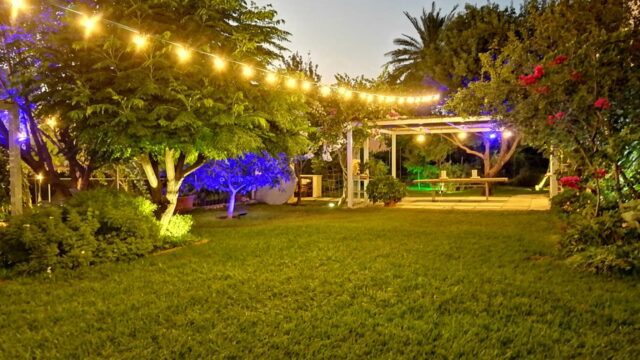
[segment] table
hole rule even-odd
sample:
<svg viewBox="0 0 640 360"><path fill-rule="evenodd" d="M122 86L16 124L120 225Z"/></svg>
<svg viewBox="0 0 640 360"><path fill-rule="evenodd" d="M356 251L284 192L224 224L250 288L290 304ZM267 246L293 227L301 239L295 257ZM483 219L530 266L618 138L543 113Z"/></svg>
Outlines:
<svg viewBox="0 0 640 360"><path fill-rule="evenodd" d="M417 183L442 184L447 183L474 184L483 184L485 188L485 192L486 200L489 201L489 183L499 183L508 182L509 178L503 177L501 178L445 178L433 179L415 180L412 182ZM435 187L432 192L432 201L435 202L436 200L436 191Z"/></svg>

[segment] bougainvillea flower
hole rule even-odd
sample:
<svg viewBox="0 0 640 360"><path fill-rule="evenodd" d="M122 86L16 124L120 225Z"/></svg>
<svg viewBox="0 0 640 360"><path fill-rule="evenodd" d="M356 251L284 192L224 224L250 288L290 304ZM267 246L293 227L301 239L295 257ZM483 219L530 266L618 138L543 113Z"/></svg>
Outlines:
<svg viewBox="0 0 640 360"><path fill-rule="evenodd" d="M539 94L548 94L550 90L550 87L545 85L546 86L542 86L535 89L534 91Z"/></svg>
<svg viewBox="0 0 640 360"><path fill-rule="evenodd" d="M548 115L547 120L547 124L550 125L554 125L556 121L556 119L554 115Z"/></svg>
<svg viewBox="0 0 640 360"><path fill-rule="evenodd" d="M605 177L607 173L606 169L600 168L599 168L595 170L594 175L597 179L601 179Z"/></svg>
<svg viewBox="0 0 640 360"><path fill-rule="evenodd" d="M580 181L581 183L581 178L577 176L567 176L569 177L564 177L559 180L559 182L561 186L577 190L581 190Z"/></svg>
<svg viewBox="0 0 640 360"><path fill-rule="evenodd" d="M574 71L571 72L570 76L573 81L581 81L583 77L582 73L574 70Z"/></svg>
<svg viewBox="0 0 640 360"><path fill-rule="evenodd" d="M594 107L604 110L610 109L611 105L608 99L603 97L599 98L594 102Z"/></svg>
<svg viewBox="0 0 640 360"><path fill-rule="evenodd" d="M519 76L520 84L523 86L528 86L533 84L536 83L537 79L532 75L521 75Z"/></svg>
<svg viewBox="0 0 640 360"><path fill-rule="evenodd" d="M556 65L560 65L567 61L568 59L568 57L564 55L559 55L553 59L552 62L552 63Z"/></svg>
<svg viewBox="0 0 640 360"><path fill-rule="evenodd" d="M557 112L554 116L556 120L560 120L564 118L566 114L567 113L560 111L562 112Z"/></svg>
<svg viewBox="0 0 640 360"><path fill-rule="evenodd" d="M537 79L541 78L544 74L544 69L542 65L538 65L534 68L534 72L533 76Z"/></svg>

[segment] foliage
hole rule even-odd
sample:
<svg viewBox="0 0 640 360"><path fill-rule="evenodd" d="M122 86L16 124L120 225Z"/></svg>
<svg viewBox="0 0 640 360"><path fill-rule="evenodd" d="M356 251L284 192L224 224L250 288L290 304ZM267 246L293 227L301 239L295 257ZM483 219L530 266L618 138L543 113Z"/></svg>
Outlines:
<svg viewBox="0 0 640 360"><path fill-rule="evenodd" d="M95 358L313 358L324 359L359 358L571 358L634 359L640 350L637 333L640 322L640 287L632 280L607 279L576 273L554 260L555 217L543 212L484 212L365 209L354 211L309 205L303 208L258 206L241 222L220 224L207 213L196 214L194 233L211 241L205 244L127 264L109 264L75 274L52 273L51 278L17 279L0 285L0 317L5 331L0 332L0 358L21 359L36 356L49 359Z"/></svg>
<svg viewBox="0 0 640 360"><path fill-rule="evenodd" d="M7 228L0 230L0 241L2 262L5 267L15 267L17 271L31 273L64 269L73 269L105 262L115 262L130 261L147 254L160 245L159 228L157 222L153 216L155 205L145 199L131 196L125 193L105 190L92 190L79 193L61 206L35 208L20 217L12 218Z"/></svg>
<svg viewBox="0 0 640 360"><path fill-rule="evenodd" d="M272 156L266 152L260 154L247 153L239 157L209 162L196 171L186 179L186 183L191 185L196 189L204 189L212 191L218 190L228 192L230 196L227 214L229 218L233 217L236 194L246 194L264 187L269 187L273 188L291 179L291 169L287 157L283 154Z"/></svg>
<svg viewBox="0 0 640 360"><path fill-rule="evenodd" d="M187 214L175 214L171 219L168 226L166 231L163 235L163 246L170 246L172 247L183 244L192 239L189 235L192 227L194 223L192 216Z"/></svg>
<svg viewBox="0 0 640 360"><path fill-rule="evenodd" d="M390 175L375 178L370 181L366 189L368 197L373 203L382 202L386 204L397 202L401 201L407 194L406 186L399 180L391 176Z"/></svg>
<svg viewBox="0 0 640 360"><path fill-rule="evenodd" d="M589 192L576 190L577 189L565 189L551 199L552 209L562 214L568 215L578 213L587 213L592 211L596 199L594 195Z"/></svg>
<svg viewBox="0 0 640 360"><path fill-rule="evenodd" d="M8 152L4 148L0 148L0 221L4 220L4 219L10 210L10 196L9 171Z"/></svg>
<svg viewBox="0 0 640 360"><path fill-rule="evenodd" d="M370 178L375 178L384 176L389 174L389 167L382 161L376 158L371 157L368 162L362 164L363 169L361 169L361 173L368 172Z"/></svg>

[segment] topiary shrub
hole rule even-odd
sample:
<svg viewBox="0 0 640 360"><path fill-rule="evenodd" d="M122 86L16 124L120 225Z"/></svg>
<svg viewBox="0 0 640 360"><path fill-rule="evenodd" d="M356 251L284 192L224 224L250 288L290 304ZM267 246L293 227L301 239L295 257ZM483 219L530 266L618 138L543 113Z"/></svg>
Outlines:
<svg viewBox="0 0 640 360"><path fill-rule="evenodd" d="M8 227L0 230L0 260L3 266L13 268L21 272L32 273L62 269L73 269L84 266L110 261L128 261L146 255L161 244L159 225L153 215L155 207L150 201L121 192L102 190L92 190L79 193L61 206L36 208L22 216L11 219Z"/></svg>
<svg viewBox="0 0 640 360"><path fill-rule="evenodd" d="M387 206L392 205L402 200L407 194L406 187L401 181L391 176L383 176L372 179L367 186L366 190L368 197L373 203L382 202Z"/></svg>

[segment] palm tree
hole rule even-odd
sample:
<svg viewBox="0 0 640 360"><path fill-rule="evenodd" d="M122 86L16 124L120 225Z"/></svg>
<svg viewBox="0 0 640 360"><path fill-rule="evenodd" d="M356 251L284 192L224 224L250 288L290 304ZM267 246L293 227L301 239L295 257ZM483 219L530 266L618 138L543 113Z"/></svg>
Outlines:
<svg viewBox="0 0 640 360"><path fill-rule="evenodd" d="M444 27L451 21L458 6L455 6L449 14L445 16L441 16L441 9L437 9L433 1L430 13L423 8L422 15L418 18L413 16L405 11L404 14L411 23L419 36L415 37L403 33L401 38L396 38L393 42L398 48L387 53L384 55L392 57L387 64L391 69L389 79L393 82L403 81L404 82L421 81L424 75L421 69L426 62L433 59L441 42L441 37Z"/></svg>

